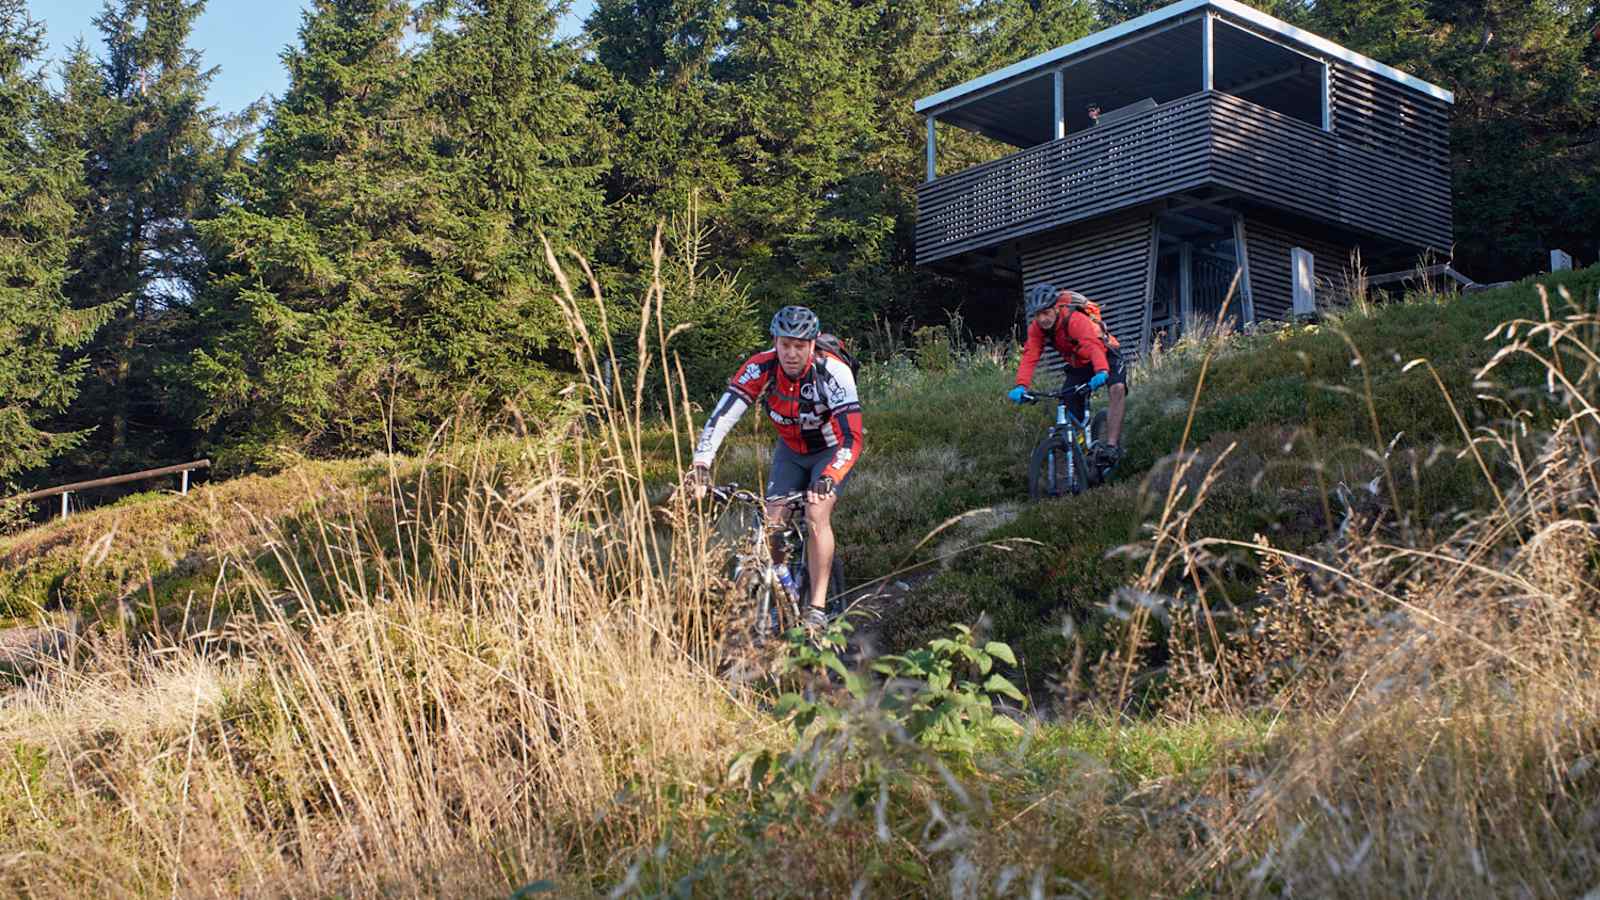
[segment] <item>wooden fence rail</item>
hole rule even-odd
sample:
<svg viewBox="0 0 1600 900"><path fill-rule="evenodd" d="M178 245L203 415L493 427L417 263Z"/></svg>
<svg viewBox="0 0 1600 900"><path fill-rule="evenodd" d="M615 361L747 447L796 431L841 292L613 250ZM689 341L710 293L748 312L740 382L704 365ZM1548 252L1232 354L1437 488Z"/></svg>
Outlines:
<svg viewBox="0 0 1600 900"><path fill-rule="evenodd" d="M60 518L66 518L68 514L68 498L72 493L94 488L109 486L168 475L178 474L181 478L179 494L186 494L189 486L189 472L209 468L212 464L208 458L186 463L173 465L131 473L78 482L34 491L9 498L10 502L24 502L58 495L62 497Z"/></svg>

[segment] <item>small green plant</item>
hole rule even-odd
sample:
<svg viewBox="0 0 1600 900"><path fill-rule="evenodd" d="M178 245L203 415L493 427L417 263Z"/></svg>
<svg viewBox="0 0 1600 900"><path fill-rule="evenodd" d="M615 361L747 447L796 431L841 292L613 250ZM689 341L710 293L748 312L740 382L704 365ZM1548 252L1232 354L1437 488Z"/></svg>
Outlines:
<svg viewBox="0 0 1600 900"><path fill-rule="evenodd" d="M1025 706L1026 698L1005 676L994 670L996 660L1014 668L1017 660L1010 646L1000 641L989 641L979 646L971 628L960 624L953 625L953 637L931 639L926 646L901 655L885 656L874 662L870 669L884 678L874 698L868 680L847 668L838 654L845 649L850 625L842 619L813 642L797 629L789 634L789 652L781 671L831 673L842 679L847 692L860 704L875 700L873 707L913 740L932 749L971 752L983 739L994 734L1014 735L1020 731L1016 722L994 711L994 700L1005 696ZM841 723L850 712L826 701L791 692L781 696L777 712L789 717L797 732L804 732L820 719L832 726Z"/></svg>
<svg viewBox="0 0 1600 900"><path fill-rule="evenodd" d="M956 623L953 637L930 640L926 647L901 655L885 656L871 668L890 680L885 704L916 740L939 749L973 750L981 737L996 732L1015 734L1020 730L1016 722L994 712L993 700L1003 695L1025 705L1026 698L1005 676L993 670L996 659L1014 668L1017 660L1008 644L991 640L979 647L970 628ZM908 680L919 683L914 690L898 693L891 688L896 682Z"/></svg>
<svg viewBox="0 0 1600 900"><path fill-rule="evenodd" d="M918 367L926 371L939 372L947 372L954 368L955 356L951 335L946 326L929 325L918 329L913 332L916 348L915 352Z"/></svg>

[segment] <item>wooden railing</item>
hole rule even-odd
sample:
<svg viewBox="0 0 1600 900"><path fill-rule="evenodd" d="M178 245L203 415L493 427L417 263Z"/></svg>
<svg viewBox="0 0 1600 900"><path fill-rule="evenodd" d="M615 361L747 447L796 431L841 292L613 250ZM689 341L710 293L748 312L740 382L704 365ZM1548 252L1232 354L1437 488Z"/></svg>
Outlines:
<svg viewBox="0 0 1600 900"><path fill-rule="evenodd" d="M1227 94L1202 91L1110 125L1097 127L925 183L918 188L917 260L923 264L1208 185L1216 185L1359 232L1369 232L1408 243L1448 249L1451 227L1448 161L1398 153L1385 156L1341 140L1338 135Z"/></svg>
<svg viewBox="0 0 1600 900"><path fill-rule="evenodd" d="M1019 152L921 185L918 190L917 256L921 264L1023 234L1098 215L1204 183L1209 145L1207 94L1195 94L1110 125L1101 126Z"/></svg>
<svg viewBox="0 0 1600 900"><path fill-rule="evenodd" d="M60 518L67 518L69 511L69 499L71 494L80 491L170 475L178 475L180 480L179 493L186 494L189 486L189 473L196 470L209 468L211 464L209 458L196 461L125 474L83 481L34 491L9 498L6 502L20 503L59 495L61 499Z"/></svg>

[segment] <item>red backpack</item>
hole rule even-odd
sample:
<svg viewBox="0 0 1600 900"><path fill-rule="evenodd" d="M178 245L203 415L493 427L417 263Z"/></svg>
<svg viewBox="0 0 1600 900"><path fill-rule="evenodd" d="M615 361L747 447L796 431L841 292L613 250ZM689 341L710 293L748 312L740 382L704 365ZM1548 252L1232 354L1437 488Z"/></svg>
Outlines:
<svg viewBox="0 0 1600 900"><path fill-rule="evenodd" d="M1064 327L1073 313L1081 313L1087 315L1096 327L1102 340L1109 349L1120 349L1120 343L1106 328L1100 306L1085 296L1075 291L1068 290L1061 293L1066 299L1065 303L1058 302L1058 306L1065 308L1065 314L1058 320L1057 329ZM1070 329L1068 333L1070 340Z"/></svg>

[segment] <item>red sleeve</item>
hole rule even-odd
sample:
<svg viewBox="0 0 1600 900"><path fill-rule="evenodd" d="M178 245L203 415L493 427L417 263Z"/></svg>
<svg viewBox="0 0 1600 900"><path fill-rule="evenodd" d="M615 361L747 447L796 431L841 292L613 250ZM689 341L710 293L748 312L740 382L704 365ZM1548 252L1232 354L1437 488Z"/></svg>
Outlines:
<svg viewBox="0 0 1600 900"><path fill-rule="evenodd" d="M1106 346L1097 327L1087 313L1080 315L1069 314L1068 329L1068 336L1075 343L1080 361L1085 357L1096 373L1110 370Z"/></svg>
<svg viewBox="0 0 1600 900"><path fill-rule="evenodd" d="M836 483L841 481L859 459L864 446L864 432L859 406L848 411L831 416L830 426L834 431L838 444L831 462L824 468L824 473L833 477Z"/></svg>
<svg viewBox="0 0 1600 900"><path fill-rule="evenodd" d="M1043 330L1036 324L1030 321L1020 362L1016 377L1016 384L1026 387L1031 384L1035 368L1043 352L1045 337Z"/></svg>
<svg viewBox="0 0 1600 900"><path fill-rule="evenodd" d="M774 351L769 349L756 354L745 361L729 379L728 388L747 402L753 405L759 400L765 388L771 369L766 364L774 356Z"/></svg>

